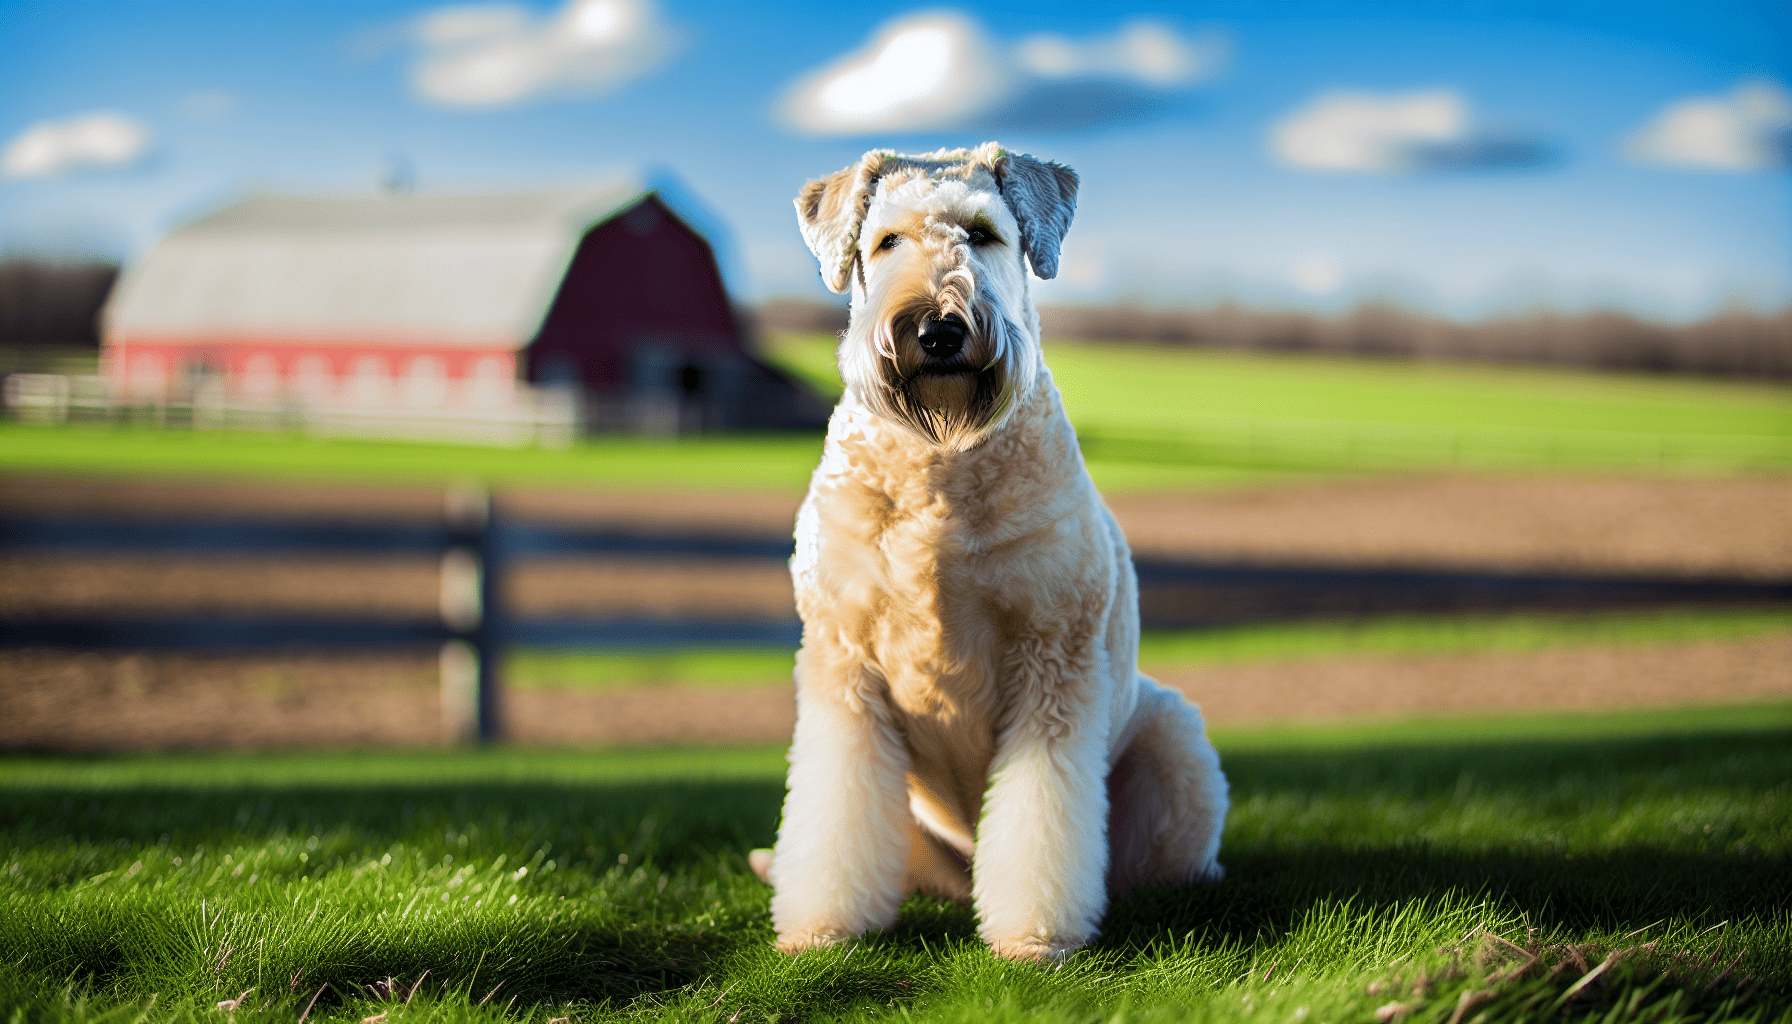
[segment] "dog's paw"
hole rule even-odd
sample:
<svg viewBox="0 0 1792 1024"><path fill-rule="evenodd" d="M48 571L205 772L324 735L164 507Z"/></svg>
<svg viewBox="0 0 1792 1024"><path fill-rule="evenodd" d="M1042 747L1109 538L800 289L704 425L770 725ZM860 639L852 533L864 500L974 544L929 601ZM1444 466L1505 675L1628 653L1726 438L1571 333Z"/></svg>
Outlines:
<svg viewBox="0 0 1792 1024"><path fill-rule="evenodd" d="M749 851L747 858L749 866L758 877L768 885L772 884L770 874L773 858L773 850L765 848L760 848Z"/></svg>
<svg viewBox="0 0 1792 1024"><path fill-rule="evenodd" d="M776 948L781 952L794 955L809 949L831 946L844 942L854 937L848 934L836 931L823 929L796 933L787 937L781 935L776 943Z"/></svg>
<svg viewBox="0 0 1792 1024"><path fill-rule="evenodd" d="M1088 939L1069 940L1048 938L1039 936L1027 936L1022 938L1005 941L992 941L989 946L997 955L1008 959L1050 966L1063 961L1087 945Z"/></svg>

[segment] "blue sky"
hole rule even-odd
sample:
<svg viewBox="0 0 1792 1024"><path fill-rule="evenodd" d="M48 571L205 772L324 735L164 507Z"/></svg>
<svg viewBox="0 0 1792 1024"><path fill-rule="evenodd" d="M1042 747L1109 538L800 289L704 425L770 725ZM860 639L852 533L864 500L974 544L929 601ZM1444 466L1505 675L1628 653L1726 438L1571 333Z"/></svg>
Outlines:
<svg viewBox="0 0 1792 1024"><path fill-rule="evenodd" d="M1571 309L1608 305L1679 320L1737 302L1768 310L1792 301L1792 16L1778 3L1034 3L884 6L601 0L533 4L327 3L0 3L0 249L138 255L171 225L248 190L369 191L401 159L423 192L518 188L661 170L677 174L726 227L727 276L743 298L825 296L788 204L802 180L845 166L873 146L915 151L990 139L1076 167L1085 181L1059 280L1042 289L1045 299L1177 306L1233 298L1260 305L1335 309L1379 295L1465 319L1542 305Z"/></svg>

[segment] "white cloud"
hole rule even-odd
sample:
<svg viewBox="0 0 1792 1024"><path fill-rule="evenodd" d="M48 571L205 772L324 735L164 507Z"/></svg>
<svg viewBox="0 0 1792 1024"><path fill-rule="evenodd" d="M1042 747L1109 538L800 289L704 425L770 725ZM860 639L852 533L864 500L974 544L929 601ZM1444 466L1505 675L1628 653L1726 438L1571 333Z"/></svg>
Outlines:
<svg viewBox="0 0 1792 1024"><path fill-rule="evenodd" d="M1135 19L1109 37L1093 37L1080 41L1054 34L1038 34L1022 40L1013 51L1019 67L1043 79L1062 79L1080 77L1106 78L1166 89L1189 85L1215 75L1229 58L1230 46L1226 36L1213 32L1186 38L1162 23Z"/></svg>
<svg viewBox="0 0 1792 1024"><path fill-rule="evenodd" d="M649 0L570 0L561 10L545 19L520 6L505 4L442 7L420 18L415 26L415 38L422 51L413 67L411 79L413 90L426 101L446 107L487 108L507 106L547 94L605 94L659 67L676 49L676 34Z"/></svg>
<svg viewBox="0 0 1792 1024"><path fill-rule="evenodd" d="M1135 114L1148 108L1150 98L1181 89L1218 73L1229 51L1224 36L1214 32L1188 38L1162 23L1141 20L1128 23L1112 36L1078 39L1046 34L1031 36L1010 47L989 39L972 19L955 12L939 11L896 19L882 24L865 46L799 79L784 93L780 113L788 127L809 135L848 135L898 131L925 131L1022 122L1049 127L1080 127L1112 116Z"/></svg>
<svg viewBox="0 0 1792 1024"><path fill-rule="evenodd" d="M1451 91L1439 90L1390 96L1341 91L1326 93L1278 121L1271 130L1273 151L1284 163L1305 169L1341 172L1395 172L1406 170L1407 152L1415 145L1453 142L1467 133L1467 107L1462 97Z"/></svg>
<svg viewBox="0 0 1792 1024"><path fill-rule="evenodd" d="M1396 94L1379 94L1340 90L1326 92L1279 120L1269 130L1271 153L1285 165L1304 170L1337 173L1391 174L1520 165L1539 162L1549 156L1549 146L1526 134L1499 134L1478 127L1465 97L1453 90L1439 89Z"/></svg>
<svg viewBox="0 0 1792 1024"><path fill-rule="evenodd" d="M790 124L811 134L827 135L887 131L950 125L964 120L1004 98L1012 89L1011 73L971 20L954 13L929 13L890 22L864 48L800 80L786 95L783 113Z"/></svg>
<svg viewBox="0 0 1792 1024"><path fill-rule="evenodd" d="M1639 162L1714 171L1745 172L1786 166L1792 162L1792 94L1774 82L1760 80L1740 83L1726 95L1714 97L1691 97L1669 103L1625 142L1624 155Z"/></svg>
<svg viewBox="0 0 1792 1024"><path fill-rule="evenodd" d="M8 143L0 157L0 173L9 178L52 177L80 170L122 167L136 163L149 151L153 137L147 127L126 115L111 111L96 111L59 120L39 122L28 127Z"/></svg>

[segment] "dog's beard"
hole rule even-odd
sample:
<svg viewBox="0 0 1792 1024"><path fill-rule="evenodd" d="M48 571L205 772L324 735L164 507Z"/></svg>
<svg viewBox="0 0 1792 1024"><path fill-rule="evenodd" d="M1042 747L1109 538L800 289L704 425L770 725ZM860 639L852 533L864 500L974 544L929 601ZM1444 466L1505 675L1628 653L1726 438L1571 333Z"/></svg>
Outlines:
<svg viewBox="0 0 1792 1024"><path fill-rule="evenodd" d="M858 399L877 414L904 427L931 444L955 451L969 450L1005 420L1017 391L1031 375L1026 331L994 311L991 304L980 302L969 308L929 298L913 302L882 321L849 329L841 357L843 373ZM928 360L917 339L922 319L936 318L955 312L968 324L963 349L950 360Z"/></svg>

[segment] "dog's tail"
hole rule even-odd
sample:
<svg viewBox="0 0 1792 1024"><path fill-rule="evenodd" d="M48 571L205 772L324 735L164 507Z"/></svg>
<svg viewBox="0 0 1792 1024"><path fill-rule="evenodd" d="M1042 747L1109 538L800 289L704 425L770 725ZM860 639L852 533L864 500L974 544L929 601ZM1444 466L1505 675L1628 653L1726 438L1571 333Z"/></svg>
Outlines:
<svg viewBox="0 0 1792 1024"><path fill-rule="evenodd" d="M758 877L768 885L772 884L770 873L773 860L773 851L768 848L757 848L749 851L747 858L749 866Z"/></svg>

